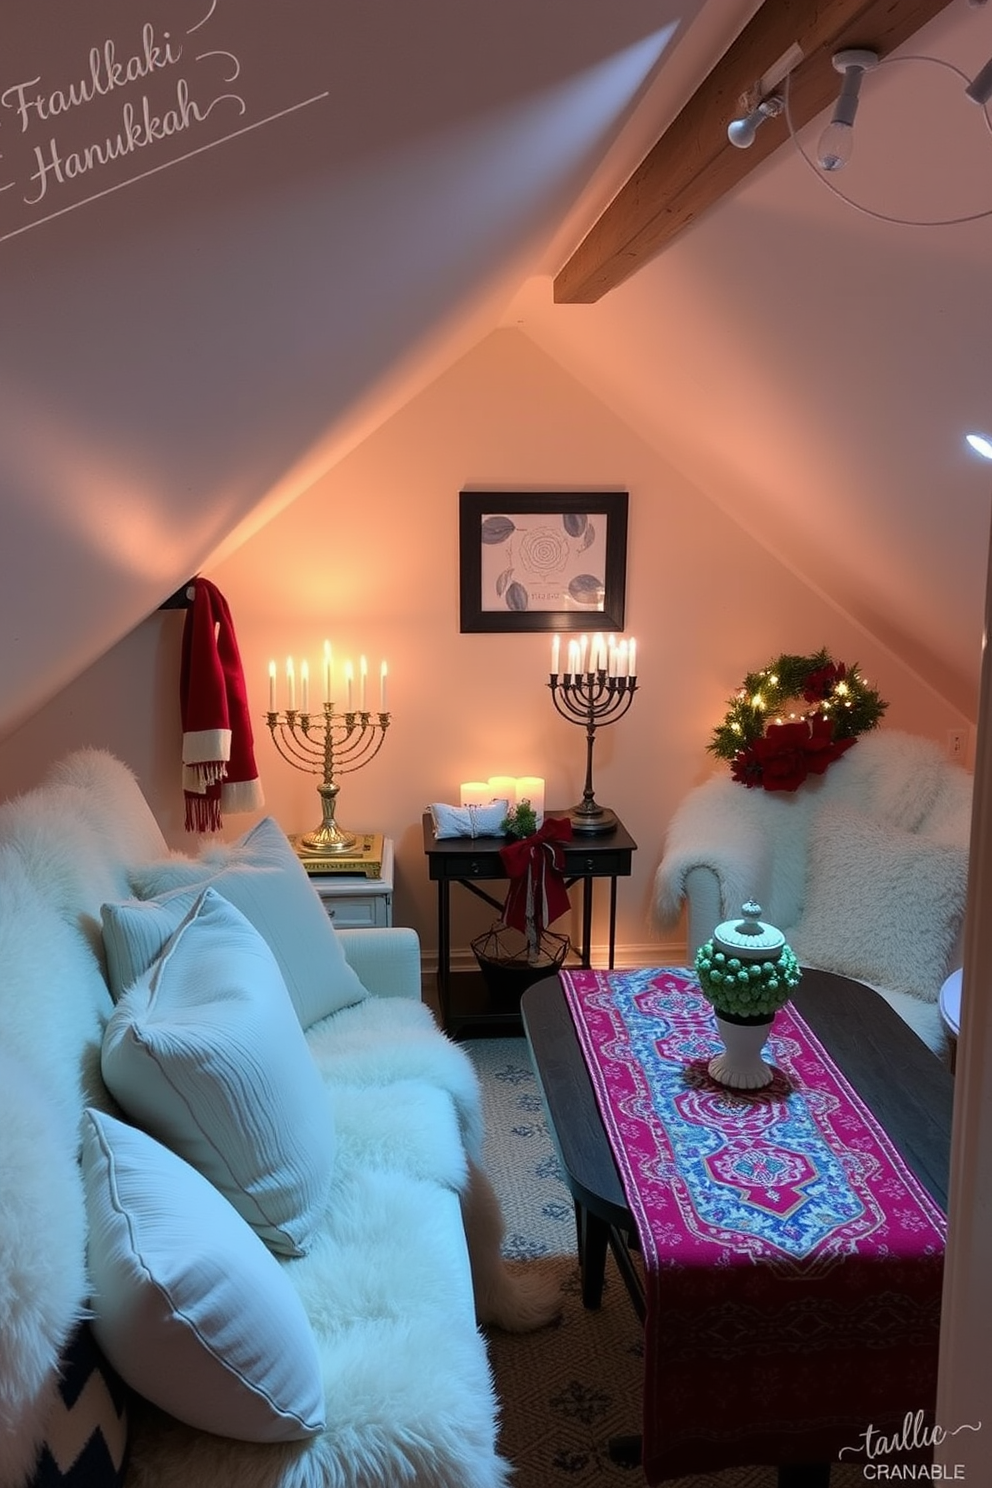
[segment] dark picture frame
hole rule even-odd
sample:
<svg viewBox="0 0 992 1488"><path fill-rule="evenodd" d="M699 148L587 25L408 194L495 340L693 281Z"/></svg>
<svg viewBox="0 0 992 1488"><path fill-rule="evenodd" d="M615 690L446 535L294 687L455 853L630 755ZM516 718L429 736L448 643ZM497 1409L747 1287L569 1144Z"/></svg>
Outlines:
<svg viewBox="0 0 992 1488"><path fill-rule="evenodd" d="M460 491L459 526L460 580L460 629L462 633L485 632L621 631L624 625L626 575L628 492L508 492Z"/></svg>

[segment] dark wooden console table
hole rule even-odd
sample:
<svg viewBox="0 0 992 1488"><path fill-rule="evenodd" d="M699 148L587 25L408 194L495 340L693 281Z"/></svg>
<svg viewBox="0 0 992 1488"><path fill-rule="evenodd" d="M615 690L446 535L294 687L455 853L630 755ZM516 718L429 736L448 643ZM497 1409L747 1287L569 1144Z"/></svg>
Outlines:
<svg viewBox="0 0 992 1488"><path fill-rule="evenodd" d="M499 853L507 839L499 837L435 839L430 812L423 813L423 834L430 879L437 883L438 925L438 957L437 986L443 1025L453 1037L490 1030L503 1033L520 1033L520 1012L493 1010L481 972L450 972L451 946L450 887L456 883L500 912L504 901L480 886L481 882L507 879ZM582 967L590 967L594 879L609 879L610 887L608 963L613 968L615 955L617 879L631 874L632 856L638 845L620 822L610 833L578 835L564 844L566 884L583 883L581 944L577 949ZM565 816L566 812L548 812L551 817Z"/></svg>

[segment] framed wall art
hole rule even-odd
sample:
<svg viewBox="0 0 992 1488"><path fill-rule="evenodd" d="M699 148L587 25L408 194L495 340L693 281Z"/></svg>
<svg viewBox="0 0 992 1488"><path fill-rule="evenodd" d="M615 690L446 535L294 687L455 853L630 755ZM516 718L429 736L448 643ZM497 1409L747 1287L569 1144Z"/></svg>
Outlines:
<svg viewBox="0 0 992 1488"><path fill-rule="evenodd" d="M462 632L620 631L624 627L628 492L554 492L532 493L464 491L460 492L460 628Z"/></svg>

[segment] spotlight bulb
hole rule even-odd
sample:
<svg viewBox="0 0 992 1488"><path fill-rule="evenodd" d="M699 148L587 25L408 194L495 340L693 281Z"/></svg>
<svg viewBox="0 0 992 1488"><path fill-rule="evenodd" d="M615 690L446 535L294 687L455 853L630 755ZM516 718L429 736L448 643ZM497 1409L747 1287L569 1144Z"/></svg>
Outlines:
<svg viewBox="0 0 992 1488"><path fill-rule="evenodd" d="M736 147L743 149L748 148L753 144L756 134L756 127L752 116L747 118L734 119L728 127L728 141Z"/></svg>
<svg viewBox="0 0 992 1488"><path fill-rule="evenodd" d="M992 460L992 440L987 436L977 433L970 433L966 435L966 441L976 453L987 459Z"/></svg>
<svg viewBox="0 0 992 1488"><path fill-rule="evenodd" d="M818 163L821 169L828 172L838 170L849 162L852 154L854 130L852 125L834 119L824 130L820 137L817 154Z"/></svg>

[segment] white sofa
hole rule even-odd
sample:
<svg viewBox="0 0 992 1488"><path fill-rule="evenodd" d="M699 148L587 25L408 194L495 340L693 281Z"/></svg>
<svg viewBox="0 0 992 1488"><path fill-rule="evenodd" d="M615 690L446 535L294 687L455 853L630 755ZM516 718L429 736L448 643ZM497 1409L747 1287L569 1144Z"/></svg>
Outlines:
<svg viewBox="0 0 992 1488"><path fill-rule="evenodd" d="M961 961L961 935L966 899L972 784L969 772L947 760L933 740L881 728L864 736L824 773L790 793L773 793L734 782L725 768L688 794L671 820L655 882L654 907L657 923L672 927L685 909L689 960L720 922L737 914L746 898L757 899L765 920L783 930L802 964L844 974L878 991L935 1052L945 1055L947 1039L937 1005L942 982Z"/></svg>
<svg viewBox="0 0 992 1488"><path fill-rule="evenodd" d="M65 1482L125 1481L132 1488L496 1488L510 1478L497 1449L498 1410L481 1323L524 1329L548 1321L557 1306L519 1269L500 1261L501 1215L480 1163L482 1124L477 1081L468 1055L440 1032L420 998L419 941L409 929L334 932L286 839L268 819L236 845L209 848L195 861L170 853L130 770L103 750L82 750L58 764L39 788L0 806L0 1488L59 1478L59 1363L84 1344L99 1365L77 1415L101 1411L106 1450ZM126 1383L123 1412L106 1407L115 1369Z"/></svg>

